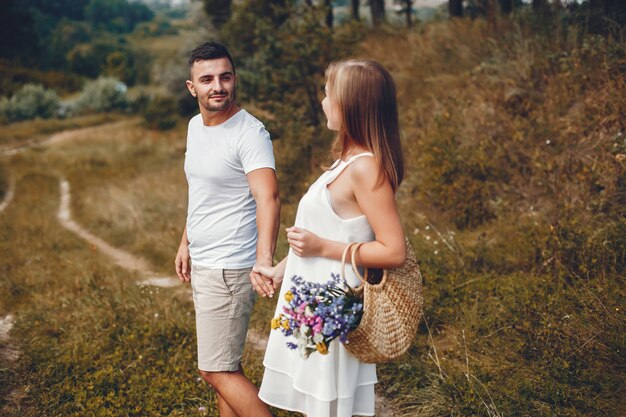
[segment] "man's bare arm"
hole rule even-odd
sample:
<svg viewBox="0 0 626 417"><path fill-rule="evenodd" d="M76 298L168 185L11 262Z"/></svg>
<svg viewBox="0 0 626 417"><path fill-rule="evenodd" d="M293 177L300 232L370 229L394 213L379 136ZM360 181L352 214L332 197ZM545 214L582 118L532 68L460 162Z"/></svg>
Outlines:
<svg viewBox="0 0 626 417"><path fill-rule="evenodd" d="M261 168L247 173L248 182L251 192L256 202L257 209L256 213L258 236L256 262L255 266L272 266L274 253L279 226L280 216L280 204L277 179L274 170L270 168ZM250 274L252 283L260 294L266 296L273 296L274 290L272 283L268 280L264 280L260 274L254 272Z"/></svg>

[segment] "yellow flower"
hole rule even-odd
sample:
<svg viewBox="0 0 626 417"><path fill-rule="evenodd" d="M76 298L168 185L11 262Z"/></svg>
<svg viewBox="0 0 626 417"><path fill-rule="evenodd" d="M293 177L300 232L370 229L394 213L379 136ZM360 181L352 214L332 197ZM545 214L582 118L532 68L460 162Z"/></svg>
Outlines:
<svg viewBox="0 0 626 417"><path fill-rule="evenodd" d="M278 318L273 318L271 321L271 329L274 330L278 329L280 326L280 319Z"/></svg>
<svg viewBox="0 0 626 417"><path fill-rule="evenodd" d="M284 297L287 302L291 302L292 301L294 297L293 293L289 290L285 293Z"/></svg>
<svg viewBox="0 0 626 417"><path fill-rule="evenodd" d="M316 349L320 354L325 355L328 353L328 349L327 345L323 342L320 342L316 344Z"/></svg>
<svg viewBox="0 0 626 417"><path fill-rule="evenodd" d="M288 320L284 320L282 323L282 327L286 330L289 330L290 326L289 327L289 322Z"/></svg>

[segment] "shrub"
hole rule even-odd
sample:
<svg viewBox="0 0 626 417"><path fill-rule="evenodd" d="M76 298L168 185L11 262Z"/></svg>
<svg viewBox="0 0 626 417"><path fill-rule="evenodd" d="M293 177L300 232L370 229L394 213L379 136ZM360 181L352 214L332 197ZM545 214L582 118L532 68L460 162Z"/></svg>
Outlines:
<svg viewBox="0 0 626 417"><path fill-rule="evenodd" d="M177 105L177 111L180 116L191 116L197 114L198 110L198 103L196 98L191 95L185 86L185 82L189 77L189 72L186 66L180 65L186 58L180 55L162 65L155 65L152 77L153 81L164 86L169 96L173 97Z"/></svg>
<svg viewBox="0 0 626 417"><path fill-rule="evenodd" d="M133 35L143 38L177 34L178 30L173 26L168 19L163 16L160 16L149 22L143 22L137 25L133 33Z"/></svg>
<svg viewBox="0 0 626 417"><path fill-rule="evenodd" d="M126 85L113 78L103 77L91 82L87 83L84 88L78 101L78 108L84 111L89 110L98 112L118 110L125 110L129 104Z"/></svg>
<svg viewBox="0 0 626 417"><path fill-rule="evenodd" d="M151 61L149 54L145 51L141 49L132 49L122 48L112 52L106 58L106 62L103 68L104 73L108 76L116 78L125 83L132 86L137 83L141 83L145 84L149 82L149 76Z"/></svg>
<svg viewBox="0 0 626 417"><path fill-rule="evenodd" d="M81 78L75 75L56 71L45 71L29 67L24 67L15 62L9 61L4 59L0 59L0 94L10 96L14 94L24 85L28 83L36 84L40 84L49 89L53 89L60 94L70 92L79 91L82 84Z"/></svg>
<svg viewBox="0 0 626 417"><path fill-rule="evenodd" d="M69 68L72 72L85 76L94 78L101 74L107 64L106 61L108 56L121 49L119 43L109 37L104 37L91 43L82 43L75 46L67 53L66 57Z"/></svg>
<svg viewBox="0 0 626 417"><path fill-rule="evenodd" d="M143 115L147 126L154 129L165 130L173 128L177 122L177 115L178 111L177 106L176 99L172 97L161 96L157 96L148 101L147 105L141 109Z"/></svg>
<svg viewBox="0 0 626 417"><path fill-rule="evenodd" d="M95 78L102 75L116 78L128 85L133 85L137 83L148 83L151 63L151 57L146 51L140 48L131 48L122 41L104 37L94 42L79 44L73 47L66 55L69 68L74 72L91 78Z"/></svg>
<svg viewBox="0 0 626 417"><path fill-rule="evenodd" d="M58 96L55 91L47 89L40 85L26 84L9 99L5 98L0 102L0 113L5 120L10 121L15 121L31 119L36 117L49 118L56 115L60 105Z"/></svg>

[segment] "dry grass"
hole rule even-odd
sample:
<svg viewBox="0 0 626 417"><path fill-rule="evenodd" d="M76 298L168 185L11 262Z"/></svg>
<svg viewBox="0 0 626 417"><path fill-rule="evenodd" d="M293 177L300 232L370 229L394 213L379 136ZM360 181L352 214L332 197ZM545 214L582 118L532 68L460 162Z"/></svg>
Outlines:
<svg viewBox="0 0 626 417"><path fill-rule="evenodd" d="M70 129L74 129L107 123L119 119L120 115L110 114L95 114L65 119L38 119L12 123L4 125L0 125L0 146L5 147L13 147L23 145L27 142L35 142L52 133Z"/></svg>

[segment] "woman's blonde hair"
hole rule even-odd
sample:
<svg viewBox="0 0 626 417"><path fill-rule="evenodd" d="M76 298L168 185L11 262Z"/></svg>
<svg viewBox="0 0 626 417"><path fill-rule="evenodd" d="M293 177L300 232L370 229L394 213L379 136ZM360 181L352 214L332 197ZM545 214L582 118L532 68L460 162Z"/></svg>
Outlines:
<svg viewBox="0 0 626 417"><path fill-rule="evenodd" d="M380 64L374 61L350 59L331 63L326 71L326 81L329 95L336 103L341 114L341 125L331 150L333 158L343 158L350 146L357 145L367 149L372 153L395 191L402 181L404 173L404 166L400 138L395 84L389 72Z"/></svg>

